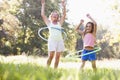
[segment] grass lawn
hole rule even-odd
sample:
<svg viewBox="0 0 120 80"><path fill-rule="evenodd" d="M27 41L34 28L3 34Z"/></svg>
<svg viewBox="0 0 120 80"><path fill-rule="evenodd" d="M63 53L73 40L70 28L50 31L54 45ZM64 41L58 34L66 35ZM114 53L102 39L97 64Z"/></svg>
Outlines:
<svg viewBox="0 0 120 80"><path fill-rule="evenodd" d="M54 61L53 59L53 61L49 69L48 67L47 69L46 64L46 58L39 57L27 56L7 56L9 57L0 56L0 80L120 80L120 67L119 60L109 60L97 61L97 65L98 69L96 73L93 72L91 68L91 63L89 62L86 63L86 66L84 71L83 72L79 70L79 67L81 63L78 58L75 62L72 58L72 60L68 59L61 58L60 65L59 63L58 69L53 69Z"/></svg>

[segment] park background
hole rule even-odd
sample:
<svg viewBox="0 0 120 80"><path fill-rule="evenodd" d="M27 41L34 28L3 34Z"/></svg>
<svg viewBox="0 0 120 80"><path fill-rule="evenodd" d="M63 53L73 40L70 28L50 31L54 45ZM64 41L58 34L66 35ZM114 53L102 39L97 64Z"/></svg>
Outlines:
<svg viewBox="0 0 120 80"><path fill-rule="evenodd" d="M46 26L41 17L40 14L41 7L40 0L34 0L36 1L30 0L0 0L0 19L2 19L4 23L0 25L0 54L3 55L19 55L23 53L30 55L39 55L37 56L43 55L47 55L47 42L41 39L38 35L38 30L41 28ZM86 23L87 21L86 15L87 13L91 14L98 24L97 39L97 45L101 47L103 49L99 52L98 56L100 59L103 58L120 58L120 21L119 23L120 15L120 5L119 7L120 1L118 0L98 0L100 1L93 0L89 1L85 0L84 1L78 0L74 1L72 0L68 0L67 5L67 15L66 20L63 26L67 35L67 40L65 41L66 51L64 52L68 53L69 51L73 51L73 53L76 49L76 45L79 44L83 44L79 42L77 44L78 39L82 38L75 32L74 27L79 23L81 19L84 19ZM59 0L53 1L55 0L46 0L46 13L47 17L50 13L50 12L56 9L61 11L61 7L60 2ZM47 38L48 34L48 30L47 30L43 32L40 34L46 38Z"/></svg>
<svg viewBox="0 0 120 80"><path fill-rule="evenodd" d="M43 21L41 16L40 15L41 5L40 0L0 0L0 50L0 54L2 57L5 56L2 60L4 63L4 58L6 57L13 56L15 56L10 59L15 58L16 61L15 55L16 56L23 55L32 56L36 56L40 58L43 57L41 58L48 56L47 46L47 42L42 39L38 36L38 30L43 27L47 27ZM77 33L76 33L74 29L76 25L80 22L80 19L84 19L85 23L90 20L86 19L86 14L89 13L96 20L98 29L97 30L97 46L102 48L100 49L103 49L97 53L97 59L100 60L106 60L104 59L113 60L119 60L120 58L120 1L118 0L71 0L67 0L67 7L66 5L67 11L67 16L63 26L65 31L67 35L67 39L65 41L65 47L66 47L65 51L62 55L63 57L70 53L74 52L73 53L82 48L80 47L82 43L81 40L81 36ZM62 8L60 2L60 0L46 0L46 14L48 17L50 13L55 9L60 11L61 13ZM48 30L46 30L40 34L46 38L48 38ZM116 63L115 65L116 65L120 63ZM7 58L10 61L7 57L5 60L5 62ZM10 67L13 64L9 65ZM83 76L87 76L89 75L85 75ZM111 80L115 80L117 79L113 79ZM7 66L9 66L8 65L4 64ZM109 73L109 72L110 71L106 72ZM67 73L66 73L66 74L70 75Z"/></svg>

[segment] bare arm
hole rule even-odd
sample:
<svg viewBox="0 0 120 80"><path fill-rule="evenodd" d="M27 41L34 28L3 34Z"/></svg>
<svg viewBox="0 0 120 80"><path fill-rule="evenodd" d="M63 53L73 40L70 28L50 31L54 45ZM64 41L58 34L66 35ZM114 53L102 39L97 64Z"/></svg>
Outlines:
<svg viewBox="0 0 120 80"><path fill-rule="evenodd" d="M65 20L66 14L66 5L65 0L62 0L63 12L62 17L60 19L60 24L62 25Z"/></svg>
<svg viewBox="0 0 120 80"><path fill-rule="evenodd" d="M46 15L45 14L45 0L41 0L41 6L42 4L41 11L41 15L46 25L50 24L49 23L49 21Z"/></svg>
<svg viewBox="0 0 120 80"><path fill-rule="evenodd" d="M76 31L82 35L83 35L84 32L78 28L83 24L84 20L81 20L77 27L75 29Z"/></svg>
<svg viewBox="0 0 120 80"><path fill-rule="evenodd" d="M95 20L88 14L87 13L87 17L94 23L94 29L93 33L96 34L97 30L97 24Z"/></svg>

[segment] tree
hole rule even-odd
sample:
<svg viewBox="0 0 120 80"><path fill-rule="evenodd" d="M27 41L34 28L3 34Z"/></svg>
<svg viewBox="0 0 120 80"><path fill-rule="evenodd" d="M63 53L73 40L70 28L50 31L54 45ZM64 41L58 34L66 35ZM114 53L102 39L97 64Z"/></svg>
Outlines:
<svg viewBox="0 0 120 80"><path fill-rule="evenodd" d="M38 33L37 33L40 27L41 28L46 26L41 17L40 14L41 7L40 0L24 0L21 4L21 5L17 14L17 16L21 23L22 30L21 37L20 35L19 40L21 40L21 41L18 45L20 46L21 50L21 52L25 52L31 54L40 55L38 54L42 55L47 54L47 42L42 40L38 35ZM51 12L51 11L55 9L58 10L59 10L59 7L57 6L59 1L60 0L58 0L55 2L49 1L51 0L46 0L46 15L48 16ZM42 35L46 34L45 33L45 32L41 34ZM47 34L46 36L48 36Z"/></svg>
<svg viewBox="0 0 120 80"><path fill-rule="evenodd" d="M13 46L15 44L16 40L14 39L16 39L16 35L17 35L20 29L19 28L19 23L18 19L11 13L14 13L14 10L17 10L17 6L19 5L15 4L19 1L14 0L11 4L11 1L8 1L4 0L0 2L0 18L3 20L3 24L0 25L0 54L4 54L7 55L13 53L14 53Z"/></svg>

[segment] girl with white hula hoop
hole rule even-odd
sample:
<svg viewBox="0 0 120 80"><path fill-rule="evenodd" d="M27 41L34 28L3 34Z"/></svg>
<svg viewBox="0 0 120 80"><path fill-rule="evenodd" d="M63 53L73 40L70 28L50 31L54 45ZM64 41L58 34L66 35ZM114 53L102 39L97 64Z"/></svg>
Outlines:
<svg viewBox="0 0 120 80"><path fill-rule="evenodd" d="M52 60L54 56L55 55L55 59L54 68L57 68L58 66L61 52L63 52L65 47L64 46L64 41L62 36L62 32L61 31L56 29L52 29L51 27L60 29L63 27L61 27L64 21L65 21L66 13L66 5L64 0L60 1L62 2L63 9L63 13L61 17L61 19L59 13L57 11L53 11L50 15L49 17L50 17L50 21L49 18L47 18L45 14L45 0L41 0L41 6L42 4L41 11L41 15L46 25L47 25L49 30L49 35L50 33L48 40L48 52L49 56L47 62L47 66L50 66ZM55 54L56 53L56 56Z"/></svg>

